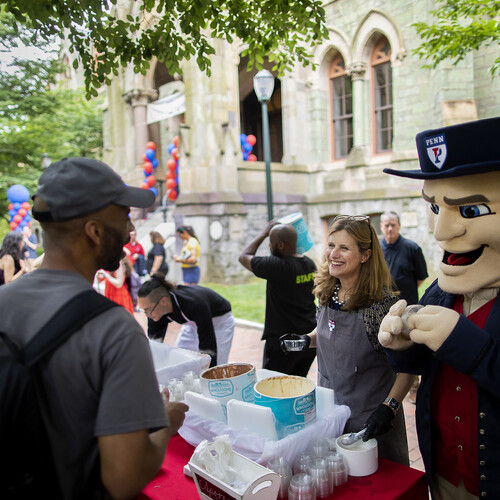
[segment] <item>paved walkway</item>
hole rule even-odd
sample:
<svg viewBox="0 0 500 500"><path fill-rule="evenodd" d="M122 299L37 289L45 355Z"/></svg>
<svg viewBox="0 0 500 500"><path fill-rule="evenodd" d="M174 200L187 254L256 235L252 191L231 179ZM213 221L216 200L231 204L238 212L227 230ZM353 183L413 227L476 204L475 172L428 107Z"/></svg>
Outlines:
<svg viewBox="0 0 500 500"><path fill-rule="evenodd" d="M262 333L262 328L257 325L250 325L245 322L237 321L233 342L229 358L229 362L248 362L253 364L258 369L262 368L262 355L264 342L260 340ZM418 445L415 424L415 406L406 398L403 402L403 407L405 414L407 430L409 450L410 466L416 469L423 471L424 469ZM172 323L169 328L166 338L166 343L170 345L174 345L180 328L178 324ZM315 359L307 377L316 383L317 375L317 364ZM146 329L147 320L143 313L136 313L136 318L143 328Z"/></svg>

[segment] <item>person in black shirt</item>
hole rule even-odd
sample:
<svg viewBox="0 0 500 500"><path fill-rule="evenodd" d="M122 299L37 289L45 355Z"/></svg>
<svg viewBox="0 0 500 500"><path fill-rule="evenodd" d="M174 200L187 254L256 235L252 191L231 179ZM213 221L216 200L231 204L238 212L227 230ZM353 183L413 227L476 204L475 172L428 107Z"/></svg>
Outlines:
<svg viewBox="0 0 500 500"><path fill-rule="evenodd" d="M383 234L381 241L382 250L393 279L400 293L399 298L407 301L408 305L418 303L418 289L428 276L426 264L421 248L414 242L400 235L400 224L398 215L394 212L384 212L381 217L380 227Z"/></svg>
<svg viewBox="0 0 500 500"><path fill-rule="evenodd" d="M231 305L227 300L211 289L195 285L175 285L164 278L163 274L157 273L142 285L138 292L138 304L148 318L148 337L163 342L169 323L175 322L183 325L175 346L208 354L212 357L211 366L227 363L234 333L234 318L231 311Z"/></svg>
<svg viewBox="0 0 500 500"><path fill-rule="evenodd" d="M262 339L266 341L263 356L263 368L277 371L291 375L306 376L316 354L316 349L308 349L304 351L284 353L280 345L279 337L285 334L305 334L311 332L316 326L316 308L312 291L316 266L311 259L296 252L297 234L293 225L281 224L271 221L263 232L254 239L242 252L239 258L240 263L258 277L267 280L265 324ZM261 257L255 256L259 247L269 235L271 256Z"/></svg>

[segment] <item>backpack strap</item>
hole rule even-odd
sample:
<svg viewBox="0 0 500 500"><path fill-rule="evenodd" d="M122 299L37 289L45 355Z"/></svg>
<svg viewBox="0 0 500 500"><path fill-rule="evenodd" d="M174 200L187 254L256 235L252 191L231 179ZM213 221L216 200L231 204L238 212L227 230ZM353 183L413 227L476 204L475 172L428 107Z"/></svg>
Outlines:
<svg viewBox="0 0 500 500"><path fill-rule="evenodd" d="M58 347L90 320L105 311L119 304L108 299L94 290L87 290L76 295L62 306L48 321L39 331L22 349L21 354L24 363L27 367L31 367L52 351Z"/></svg>

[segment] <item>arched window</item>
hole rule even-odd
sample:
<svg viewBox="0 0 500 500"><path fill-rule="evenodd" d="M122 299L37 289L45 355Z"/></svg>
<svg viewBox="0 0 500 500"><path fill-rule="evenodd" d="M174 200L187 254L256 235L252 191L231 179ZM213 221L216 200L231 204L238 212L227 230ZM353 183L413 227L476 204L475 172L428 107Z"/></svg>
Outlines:
<svg viewBox="0 0 500 500"><path fill-rule="evenodd" d="M393 108L392 93L392 69L390 61L391 49L390 45L386 37L382 36L375 45L373 50L371 59L372 77L372 92L374 147L375 153L382 153L392 150L393 126L393 119L392 112Z"/></svg>
<svg viewBox="0 0 500 500"><path fill-rule="evenodd" d="M337 54L330 66L329 76L330 82L331 115L332 123L331 131L332 135L332 159L337 159L346 157L353 145L353 123L352 100L352 84L350 76L346 75L344 61L341 55Z"/></svg>

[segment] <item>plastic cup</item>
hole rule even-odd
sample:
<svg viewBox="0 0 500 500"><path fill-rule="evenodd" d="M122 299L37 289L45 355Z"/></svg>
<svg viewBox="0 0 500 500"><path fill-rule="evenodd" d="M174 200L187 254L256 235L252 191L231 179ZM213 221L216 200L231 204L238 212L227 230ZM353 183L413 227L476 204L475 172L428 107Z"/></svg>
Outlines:
<svg viewBox="0 0 500 500"><path fill-rule="evenodd" d="M402 332L404 335L409 336L410 332L410 330L407 324L407 322L410 316L411 316L417 312L424 307L423 305L419 304L413 304L415 305L410 305L406 307L402 314L401 318L403 323L403 327Z"/></svg>
<svg viewBox="0 0 500 500"><path fill-rule="evenodd" d="M305 473L299 473L292 476L288 490L288 500L316 500L316 491L313 479L309 474Z"/></svg>
<svg viewBox="0 0 500 500"><path fill-rule="evenodd" d="M185 372L182 379L185 386L185 390L187 391L187 390L191 391L192 389L193 383L195 379L197 376L195 372L193 371L189 371Z"/></svg>
<svg viewBox="0 0 500 500"><path fill-rule="evenodd" d="M333 493L333 479L331 474L327 466L325 459L313 459L310 463L309 469L309 473L313 480L315 485L317 498L325 498Z"/></svg>
<svg viewBox="0 0 500 500"><path fill-rule="evenodd" d="M331 452L326 455L325 460L333 482L333 486L338 486L347 482L348 476L347 471L347 467L345 459L340 453L335 452Z"/></svg>
<svg viewBox="0 0 500 500"><path fill-rule="evenodd" d="M294 474L305 473L307 473L311 459L311 457L309 453L304 452L298 455L295 460L293 470Z"/></svg>
<svg viewBox="0 0 500 500"><path fill-rule="evenodd" d="M311 458L324 458L329 451L329 444L327 440L320 438L314 438L311 442L307 450L307 451L311 456Z"/></svg>
<svg viewBox="0 0 500 500"><path fill-rule="evenodd" d="M287 460L283 457L272 457L267 464L267 468L277 473L281 476L281 483L278 495L278 498L287 498L289 485L292 477L292 469L290 465Z"/></svg>
<svg viewBox="0 0 500 500"><path fill-rule="evenodd" d="M170 401L182 401L184 398L185 388L182 380L176 378L174 379L170 379L168 383L168 387L170 396Z"/></svg>

